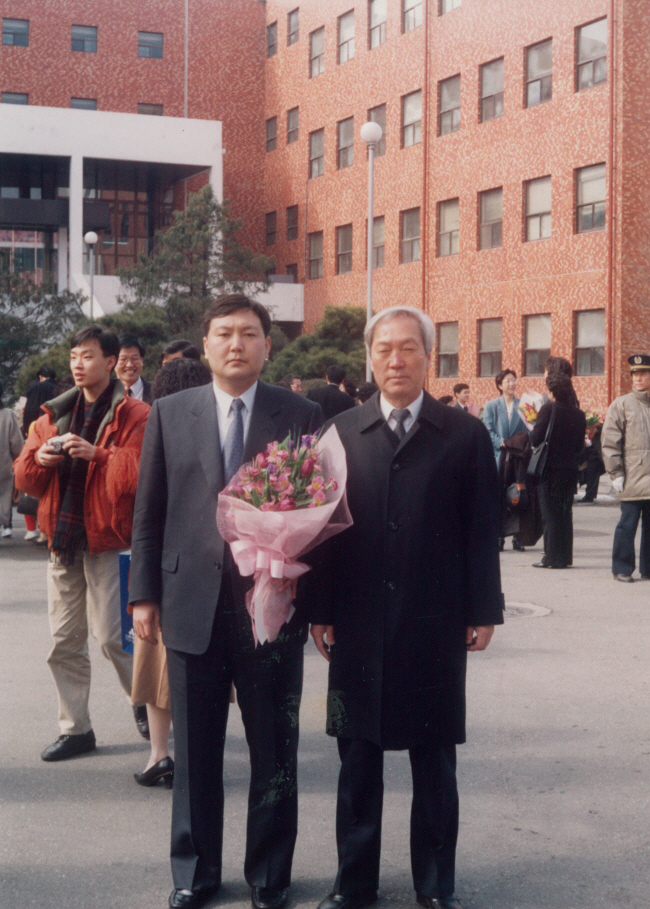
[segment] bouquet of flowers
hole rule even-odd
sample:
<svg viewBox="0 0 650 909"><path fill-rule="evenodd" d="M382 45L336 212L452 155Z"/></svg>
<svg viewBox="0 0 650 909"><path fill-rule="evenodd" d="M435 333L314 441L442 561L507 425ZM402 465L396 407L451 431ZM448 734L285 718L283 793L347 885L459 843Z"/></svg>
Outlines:
<svg viewBox="0 0 650 909"><path fill-rule="evenodd" d="M295 580L310 569L297 559L324 541L352 525L345 492L347 473L345 452L336 428L332 426L323 436L307 435L295 439L289 436L282 442L273 442L251 462L242 466L218 497L217 520L219 532L230 545L232 556L242 576L254 576L256 582L245 598L256 642L275 641L283 624L289 621L294 613L291 585L281 585L281 579Z"/></svg>
<svg viewBox="0 0 650 909"><path fill-rule="evenodd" d="M590 441L593 440L596 430L603 422L602 417L596 412L588 411L585 413L586 421L586 431L587 437Z"/></svg>
<svg viewBox="0 0 650 909"><path fill-rule="evenodd" d="M537 419L538 415L543 403L543 395L536 392L526 392L521 395L519 406L519 413L526 424L528 429L532 429Z"/></svg>

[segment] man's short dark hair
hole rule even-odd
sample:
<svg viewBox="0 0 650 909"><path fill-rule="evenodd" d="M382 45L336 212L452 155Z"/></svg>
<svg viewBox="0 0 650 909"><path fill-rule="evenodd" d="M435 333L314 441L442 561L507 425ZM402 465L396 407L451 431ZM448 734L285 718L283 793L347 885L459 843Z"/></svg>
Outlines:
<svg viewBox="0 0 650 909"><path fill-rule="evenodd" d="M445 405L449 405L453 400L453 396L451 395L444 395L439 398L438 397L438 402Z"/></svg>
<svg viewBox="0 0 650 909"><path fill-rule="evenodd" d="M56 371L51 366L44 365L39 368L37 375L38 377L42 377L47 379L56 380Z"/></svg>
<svg viewBox="0 0 650 909"><path fill-rule="evenodd" d="M564 374L559 372L549 373L546 383L548 389L553 395L556 401L568 403L575 403L575 393L570 378Z"/></svg>
<svg viewBox="0 0 650 909"><path fill-rule="evenodd" d="M333 384L340 385L346 377L346 372L342 367L335 365L330 365L326 370L325 374L328 381Z"/></svg>
<svg viewBox="0 0 650 909"><path fill-rule="evenodd" d="M203 363L192 358L181 357L173 359L160 368L154 380L152 388L152 398L155 400L186 389L209 384L211 380L211 373Z"/></svg>
<svg viewBox="0 0 650 909"><path fill-rule="evenodd" d="M145 348L137 337L137 336L127 333L119 337L120 350L122 349L137 348L142 358L145 356Z"/></svg>
<svg viewBox="0 0 650 909"><path fill-rule="evenodd" d="M372 397L378 389L378 386L372 382L365 382L357 389L357 397L363 404Z"/></svg>
<svg viewBox="0 0 650 909"><path fill-rule="evenodd" d="M458 383L453 386L453 391L454 395L458 395L464 390L469 390L469 385L465 383Z"/></svg>
<svg viewBox="0 0 650 909"><path fill-rule="evenodd" d="M550 357L546 360L545 369L549 375L556 373L564 375L570 379L573 377L573 369L571 364L567 359L560 357Z"/></svg>
<svg viewBox="0 0 650 909"><path fill-rule="evenodd" d="M203 335L207 336L213 319L225 317L239 311L248 310L257 316L261 323L265 337L269 336L271 329L271 320L267 308L243 294L227 294L219 297L212 302L204 313L202 323Z"/></svg>
<svg viewBox="0 0 650 909"><path fill-rule="evenodd" d="M506 369L501 371L497 374L495 378L495 382L496 386L500 393L502 393L502 385L504 380L507 375L513 375L514 378L517 379L517 373L512 369Z"/></svg>
<svg viewBox="0 0 650 909"><path fill-rule="evenodd" d="M201 361L201 353L189 340L179 339L170 342L163 347L160 356L160 365L162 365L162 360L166 357L179 353L185 358Z"/></svg>
<svg viewBox="0 0 650 909"><path fill-rule="evenodd" d="M72 338L70 344L70 349L78 347L85 343L96 341L99 345L105 358L113 356L117 359L119 356L120 346L120 342L117 336L114 332L105 330L99 325L94 324L85 327L76 332Z"/></svg>

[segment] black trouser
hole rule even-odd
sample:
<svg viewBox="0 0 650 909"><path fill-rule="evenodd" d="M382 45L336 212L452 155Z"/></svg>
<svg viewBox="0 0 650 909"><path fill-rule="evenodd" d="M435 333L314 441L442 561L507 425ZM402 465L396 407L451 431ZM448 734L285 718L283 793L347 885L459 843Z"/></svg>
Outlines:
<svg viewBox="0 0 650 909"><path fill-rule="evenodd" d="M577 471L547 468L539 487L539 497L544 523L544 562L555 567L563 567L573 564L573 535L572 510L577 478Z"/></svg>
<svg viewBox="0 0 650 909"><path fill-rule="evenodd" d="M302 688L304 629L295 615L274 643L254 646L250 618L244 606L235 605L231 584L224 581L208 650L200 656L168 650L168 664L175 746L175 770L172 819L171 860L175 888L198 889L221 883L224 793L223 782L224 749L231 685L234 680L250 753L251 770L244 875L250 887L288 888L297 830L297 760L299 708Z"/></svg>
<svg viewBox="0 0 650 909"><path fill-rule="evenodd" d="M631 575L635 569L635 538L640 517L642 522L639 566L641 575L650 577L650 500L621 501L621 515L614 534L612 569L614 574Z"/></svg>
<svg viewBox="0 0 650 909"><path fill-rule="evenodd" d="M458 828L458 797L456 781L456 745L433 746L421 745L409 749L413 782L413 793L411 815L411 861L414 886L417 893L435 898L449 897L454 893L455 857ZM337 842L339 866L334 891L347 896L376 892L379 884L383 795L383 748L373 743L362 740L338 738L341 766L338 789L337 814Z"/></svg>

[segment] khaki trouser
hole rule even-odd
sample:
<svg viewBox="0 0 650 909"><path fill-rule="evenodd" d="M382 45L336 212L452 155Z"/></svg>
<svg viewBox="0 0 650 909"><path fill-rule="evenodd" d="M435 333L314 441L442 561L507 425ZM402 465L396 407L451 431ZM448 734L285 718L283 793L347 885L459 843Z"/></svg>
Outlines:
<svg viewBox="0 0 650 909"><path fill-rule="evenodd" d="M119 551L109 551L95 555L86 552L76 554L74 566L60 565L54 555L50 557L47 576L49 622L54 645L47 659L57 690L59 702L59 726L62 734L84 734L92 728L88 708L91 673L88 645L89 630L98 642L105 657L111 660L117 672L122 687L130 698L132 679L132 656L122 651L121 638Z"/></svg>

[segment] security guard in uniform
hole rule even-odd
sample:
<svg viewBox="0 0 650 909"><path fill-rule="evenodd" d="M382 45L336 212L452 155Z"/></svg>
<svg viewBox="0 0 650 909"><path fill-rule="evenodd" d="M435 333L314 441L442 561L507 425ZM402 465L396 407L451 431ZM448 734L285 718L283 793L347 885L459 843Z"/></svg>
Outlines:
<svg viewBox="0 0 650 909"><path fill-rule="evenodd" d="M614 535L612 570L615 580L630 583L635 569L635 537L640 517L642 522L639 568L642 579L650 579L650 354L633 354L629 359L633 391L615 399L608 409L602 433L602 452L604 462L621 505L621 516Z"/></svg>

